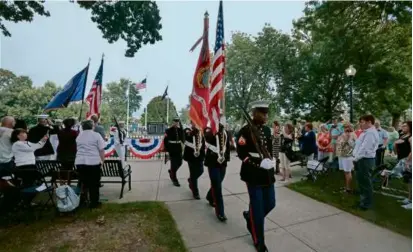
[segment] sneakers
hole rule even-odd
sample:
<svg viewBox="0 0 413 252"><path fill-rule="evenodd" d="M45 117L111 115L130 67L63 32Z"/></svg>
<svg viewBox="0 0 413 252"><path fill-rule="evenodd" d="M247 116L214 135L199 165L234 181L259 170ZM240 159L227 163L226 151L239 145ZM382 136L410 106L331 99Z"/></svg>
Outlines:
<svg viewBox="0 0 413 252"><path fill-rule="evenodd" d="M402 199L404 200L398 200L398 203L399 201L402 205L406 205L410 203L411 205L411 201L407 198Z"/></svg>
<svg viewBox="0 0 413 252"><path fill-rule="evenodd" d="M412 209L412 203L411 203L401 206L405 209L410 210Z"/></svg>

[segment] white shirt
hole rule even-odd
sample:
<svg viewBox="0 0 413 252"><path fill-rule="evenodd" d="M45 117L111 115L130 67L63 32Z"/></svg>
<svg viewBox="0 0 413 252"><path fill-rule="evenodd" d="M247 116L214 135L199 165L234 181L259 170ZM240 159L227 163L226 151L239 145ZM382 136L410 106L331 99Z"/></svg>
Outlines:
<svg viewBox="0 0 413 252"><path fill-rule="evenodd" d="M13 129L8 128L4 127L0 127L0 163L7 163L11 161L13 156L12 150L11 135L13 131Z"/></svg>
<svg viewBox="0 0 413 252"><path fill-rule="evenodd" d="M43 147L45 143L44 141L40 141L39 143L33 143L25 141L16 141L12 146L12 154L14 155L15 159L15 165L17 166L30 165L35 165L36 163L35 154L34 156L34 151Z"/></svg>
<svg viewBox="0 0 413 252"><path fill-rule="evenodd" d="M357 161L362 158L375 158L376 154L376 151L379 145L379 135L377 130L373 127L371 127L364 131L363 132L357 140L356 145L353 151L354 160Z"/></svg>
<svg viewBox="0 0 413 252"><path fill-rule="evenodd" d="M77 150L75 162L76 165L97 165L101 163L100 151L105 148L105 143L100 134L95 132L92 130L85 130L81 131L76 139L77 146Z"/></svg>

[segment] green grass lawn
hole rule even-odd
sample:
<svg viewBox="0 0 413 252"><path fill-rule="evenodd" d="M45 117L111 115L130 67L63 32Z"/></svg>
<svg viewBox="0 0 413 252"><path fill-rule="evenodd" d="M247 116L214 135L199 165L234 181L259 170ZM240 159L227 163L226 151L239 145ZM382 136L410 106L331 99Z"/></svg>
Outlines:
<svg viewBox="0 0 413 252"><path fill-rule="evenodd" d="M358 202L359 196L340 192L340 187L344 187L344 174L339 171L329 173L325 176L321 176L316 182L308 181L302 181L290 184L288 188L303 194L316 200L329 204L345 211L351 213L376 224L411 238L412 232L412 211L402 208L401 205L396 198L386 196L376 193L374 195L374 204L372 209L367 211L362 211L354 208L353 206ZM407 186L399 184L398 187L404 187L404 190L407 190ZM353 173L353 183L356 187L355 176Z"/></svg>
<svg viewBox="0 0 413 252"><path fill-rule="evenodd" d="M159 252L174 251L178 252L187 251L180 234L177 229L176 224L165 204L160 202L133 202L135 203L116 204L112 203L103 205L102 208L94 210L82 209L73 216L57 217L50 213L39 220L28 225L22 224L0 229L0 237L1 251L25 252L44 251L56 252L71 251L114 251L150 251Z"/></svg>

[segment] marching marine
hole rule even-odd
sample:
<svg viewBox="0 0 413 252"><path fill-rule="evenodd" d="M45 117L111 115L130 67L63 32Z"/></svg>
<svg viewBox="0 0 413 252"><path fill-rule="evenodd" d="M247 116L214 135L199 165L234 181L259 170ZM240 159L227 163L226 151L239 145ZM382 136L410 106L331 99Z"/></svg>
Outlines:
<svg viewBox="0 0 413 252"><path fill-rule="evenodd" d="M247 114L245 116L247 120L248 124L241 128L237 144L237 153L242 162L241 169L241 178L247 185L250 201L249 206L249 210L242 212L247 225L247 229L251 234L255 247L258 252L264 252L268 250L265 244L264 235L264 221L266 216L275 206L275 189L274 185L275 181L274 168L274 164L272 158L272 146L271 131L269 127L265 126L268 119L268 111L269 103L264 101L257 101L251 104L253 116L252 121Z"/></svg>
<svg viewBox="0 0 413 252"><path fill-rule="evenodd" d="M221 116L218 132L215 134L213 134L211 128L207 127L205 130L205 143L207 150L204 164L208 167L209 176L211 181L211 187L207 194L206 198L211 206L215 207L215 213L219 221L225 222L227 218L224 211L224 205L222 191L222 182L224 179L226 173L227 163L230 159L230 135L224 126L225 124L225 117Z"/></svg>
<svg viewBox="0 0 413 252"><path fill-rule="evenodd" d="M167 129L165 133L164 140L164 149L168 152L170 161L170 169L168 170L170 178L174 185L178 187L181 186L179 182L176 175L178 170L182 164L183 147L184 141L183 130L180 126L180 118L174 118L172 126Z"/></svg>
<svg viewBox="0 0 413 252"><path fill-rule="evenodd" d="M198 185L198 178L203 174L204 170L203 162L205 157L205 141L203 136L203 132L198 129L193 122L191 122L192 128L185 128L185 139L184 160L187 161L189 168L190 176L188 179L189 186L192 192L194 198L200 200Z"/></svg>

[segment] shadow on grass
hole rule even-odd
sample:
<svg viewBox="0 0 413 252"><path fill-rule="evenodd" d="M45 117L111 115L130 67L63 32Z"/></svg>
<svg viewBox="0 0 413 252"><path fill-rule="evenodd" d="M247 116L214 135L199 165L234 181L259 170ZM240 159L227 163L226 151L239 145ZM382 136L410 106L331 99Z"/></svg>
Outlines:
<svg viewBox="0 0 413 252"><path fill-rule="evenodd" d="M373 209L366 211L362 211L353 207L358 203L359 196L340 192L340 188L344 186L344 174L339 171L331 172L326 175L320 176L316 182L308 181L302 181L291 184L287 187L321 202L327 203L340 209L358 216L364 219L408 237L411 237L412 233L412 211L402 208L400 203L395 198L375 193L373 200ZM355 177L353 173L353 188L356 188Z"/></svg>
<svg viewBox="0 0 413 252"><path fill-rule="evenodd" d="M93 210L83 209L71 216L57 217L52 212L44 214L41 220L26 225L22 224L0 229L0 243L2 247L1 251L107 251L139 251L165 251L187 251L186 247L178 230L175 222L165 204L161 202L134 202L122 204L107 203L102 208ZM105 220L103 224L96 221L103 216Z"/></svg>

